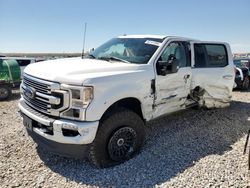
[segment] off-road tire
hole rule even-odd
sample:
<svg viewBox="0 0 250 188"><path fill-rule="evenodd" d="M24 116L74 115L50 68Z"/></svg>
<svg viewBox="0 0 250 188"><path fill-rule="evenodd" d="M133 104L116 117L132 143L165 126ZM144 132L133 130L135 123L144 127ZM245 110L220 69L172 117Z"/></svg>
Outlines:
<svg viewBox="0 0 250 188"><path fill-rule="evenodd" d="M246 90L249 89L250 83L249 77L247 76L246 76L243 81L242 85L242 89Z"/></svg>
<svg viewBox="0 0 250 188"><path fill-rule="evenodd" d="M143 145L145 134L145 128L144 123L140 116L134 112L125 108L116 108L107 116L100 121L100 125L95 139L91 145L89 151L89 161L97 167L100 168L110 167L122 163L127 160L131 158L140 151L142 145ZM117 135L124 137L125 142L126 144L126 137L130 138L130 134L133 135L133 141L132 151L129 150L126 157L120 158L114 160L114 156L113 156L111 151L113 151L111 145L117 144L117 148L120 138L117 142L113 142L117 137ZM128 135L125 133L123 136L119 135L123 131L128 131ZM125 143L124 146L125 148ZM130 133L131 130L131 134Z"/></svg>
<svg viewBox="0 0 250 188"><path fill-rule="evenodd" d="M5 85L0 85L0 101L6 100L11 96L12 92L11 93L11 88Z"/></svg>

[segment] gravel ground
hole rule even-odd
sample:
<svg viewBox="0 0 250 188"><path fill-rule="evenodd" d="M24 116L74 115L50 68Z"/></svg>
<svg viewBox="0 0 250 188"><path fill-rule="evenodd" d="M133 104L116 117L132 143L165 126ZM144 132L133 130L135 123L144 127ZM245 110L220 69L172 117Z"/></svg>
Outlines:
<svg viewBox="0 0 250 188"><path fill-rule="evenodd" d="M19 94L15 93L11 100L4 102L0 102L0 187L155 187L245 187L250 186L250 173L247 169L247 155L242 155L247 131L250 127L250 91L246 92L235 91L233 96L233 100L230 107L225 109L208 110L189 110L156 120L150 123L151 127L147 131L147 135L146 142L140 154L125 163L118 166L106 169L96 169L90 165L88 161L64 158L51 154L36 146L32 139L28 137L17 111L17 106Z"/></svg>

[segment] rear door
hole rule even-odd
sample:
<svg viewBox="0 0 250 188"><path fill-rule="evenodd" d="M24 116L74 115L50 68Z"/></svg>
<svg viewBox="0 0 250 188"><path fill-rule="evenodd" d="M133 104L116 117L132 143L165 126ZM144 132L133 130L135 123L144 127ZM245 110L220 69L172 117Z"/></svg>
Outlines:
<svg viewBox="0 0 250 188"><path fill-rule="evenodd" d="M232 54L229 45L225 43L205 42L192 42L192 48L194 53L192 55L192 88L199 86L205 90L206 94L206 98L205 105L208 107L220 107L215 105L215 103L209 101L215 101L215 100L226 103L230 101L231 96L234 83L234 79L235 75L234 71Z"/></svg>

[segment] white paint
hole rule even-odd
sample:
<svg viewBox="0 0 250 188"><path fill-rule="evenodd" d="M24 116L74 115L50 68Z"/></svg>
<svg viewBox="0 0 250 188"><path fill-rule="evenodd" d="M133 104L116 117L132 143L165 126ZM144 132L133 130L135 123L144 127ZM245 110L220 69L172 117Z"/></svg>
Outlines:
<svg viewBox="0 0 250 188"><path fill-rule="evenodd" d="M154 41L150 40L146 40L148 41L145 41L145 44L155 45L156 46L160 46L162 44L159 42Z"/></svg>
<svg viewBox="0 0 250 188"><path fill-rule="evenodd" d="M228 106L231 99L235 73L234 72L232 54L228 43L220 43L225 45L228 53L229 65L222 68L194 68L194 63L193 43L203 43L201 41L179 37L136 35L132 36L120 36L120 38L165 38L155 53L147 64L143 65L122 63L123 62L109 62L101 60L91 59L70 58L64 59L51 60L30 65L25 69L25 73L46 80L58 82L62 84L67 84L83 86L93 86L94 90L94 98L86 110L85 119L81 122L60 120L56 120L53 125L56 130L60 130L56 133L54 138L50 136L42 134L39 130L34 130L39 134L49 139L54 139L62 143L72 143L79 144L88 143L94 139L98 125L98 122L107 109L113 104L118 101L125 98L137 98L140 102L144 119L148 121L159 116L183 109L185 109L187 104L192 103L187 97L194 88L199 87L204 90L204 94L199 102L200 104L209 108L216 107L224 107ZM180 68L177 73L169 74L165 76L156 75L155 65L164 48L172 41L189 41L191 44L191 67ZM60 132L62 124L66 122L72 124L71 128L80 130L82 134L82 138L64 138ZM156 86L156 93L152 95L151 82L155 78ZM185 75L189 75L188 79L184 79ZM208 43L219 43L217 42L205 42ZM27 116L32 116L28 112Z"/></svg>
<svg viewBox="0 0 250 188"><path fill-rule="evenodd" d="M34 128L33 131L47 139L50 140L61 143L70 144L87 144L92 143L95 137L99 123L98 121L92 122L82 122L63 119L59 119L61 120L55 120L52 122L53 130L54 135L45 134L43 131L38 128ZM20 100L19 106L18 104L20 110L27 116L36 121L48 126L50 125L50 121L45 119L42 117L37 115L30 112L21 105L21 101L23 101L23 97ZM68 137L63 135L62 132L62 128L70 129L71 130L75 130L79 132L79 135L78 135L74 137Z"/></svg>
<svg viewBox="0 0 250 188"><path fill-rule="evenodd" d="M165 35L123 35L118 37L119 38L149 38L162 39L166 37Z"/></svg>
<svg viewBox="0 0 250 188"><path fill-rule="evenodd" d="M232 91L234 84L235 73L234 70L233 58L229 44L225 43L217 42L209 42L195 41L191 43L192 45L192 66L194 66L195 62L193 46L195 43L218 44L222 44L226 46L228 57L229 64L225 67L211 68L196 68L192 69L192 75L193 75L192 79L191 90L198 86L205 90L205 94L202 96L202 100L200 101L200 105L205 106L208 108L219 108L228 106L232 96Z"/></svg>

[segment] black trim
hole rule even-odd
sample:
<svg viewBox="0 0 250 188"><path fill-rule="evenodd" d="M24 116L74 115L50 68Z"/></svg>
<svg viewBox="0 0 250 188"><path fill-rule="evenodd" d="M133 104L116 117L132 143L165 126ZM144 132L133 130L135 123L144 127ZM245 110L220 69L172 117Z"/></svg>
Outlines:
<svg viewBox="0 0 250 188"><path fill-rule="evenodd" d="M243 83L243 82L240 77L236 77L238 78L235 78L235 82L237 86L237 87L241 87Z"/></svg>
<svg viewBox="0 0 250 188"><path fill-rule="evenodd" d="M36 143L42 148L55 154L62 156L74 158L83 158L87 157L89 147L89 143L88 145L67 144L60 143L50 140L46 139L33 131L27 130L28 133Z"/></svg>
<svg viewBox="0 0 250 188"><path fill-rule="evenodd" d="M155 79L152 79L151 82L151 93L152 95L155 94L156 90L155 81Z"/></svg>
<svg viewBox="0 0 250 188"><path fill-rule="evenodd" d="M186 66L184 67L191 67L191 47L190 42L185 41L180 43L184 44L183 45L185 49L186 57Z"/></svg>

